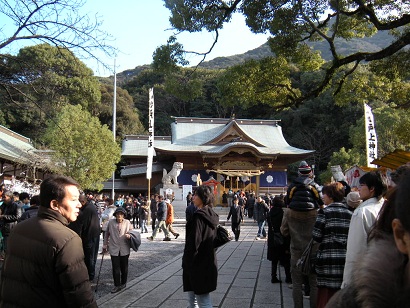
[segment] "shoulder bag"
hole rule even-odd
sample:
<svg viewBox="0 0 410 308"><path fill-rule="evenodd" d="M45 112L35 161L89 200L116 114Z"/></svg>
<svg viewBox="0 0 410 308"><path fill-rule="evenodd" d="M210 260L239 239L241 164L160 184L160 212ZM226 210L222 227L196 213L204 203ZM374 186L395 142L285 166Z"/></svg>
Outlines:
<svg viewBox="0 0 410 308"><path fill-rule="evenodd" d="M220 225L218 225L216 231L216 235L213 242L214 244L214 248L216 248L220 247L224 245L232 239L232 238L230 235L228 230L222 226Z"/></svg>
<svg viewBox="0 0 410 308"><path fill-rule="evenodd" d="M313 239L311 239L309 243L305 249L301 257L296 263L296 267L301 270L302 274L308 275L314 272L315 262L315 257L313 253L312 254L313 246Z"/></svg>

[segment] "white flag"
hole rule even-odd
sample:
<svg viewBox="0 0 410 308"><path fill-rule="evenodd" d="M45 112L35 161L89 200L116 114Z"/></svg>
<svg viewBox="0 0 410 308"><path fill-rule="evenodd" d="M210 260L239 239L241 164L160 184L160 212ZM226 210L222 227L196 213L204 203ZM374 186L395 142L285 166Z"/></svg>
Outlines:
<svg viewBox="0 0 410 308"><path fill-rule="evenodd" d="M366 141L367 168L368 167L375 168L377 168L377 165L371 164L372 161L377 158L377 138L375 126L374 117L371 108L366 104L364 104L365 118Z"/></svg>
<svg viewBox="0 0 410 308"><path fill-rule="evenodd" d="M151 179L152 175L153 153L154 155L154 97L153 88L149 88L149 112L148 116L149 120L149 126L148 131L149 135L148 139L147 160L147 170L146 175L147 179Z"/></svg>

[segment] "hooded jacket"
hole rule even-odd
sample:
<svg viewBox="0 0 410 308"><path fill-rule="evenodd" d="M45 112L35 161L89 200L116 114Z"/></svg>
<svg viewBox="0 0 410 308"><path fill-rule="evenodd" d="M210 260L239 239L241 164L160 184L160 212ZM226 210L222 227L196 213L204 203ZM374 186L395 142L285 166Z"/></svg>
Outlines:
<svg viewBox="0 0 410 308"><path fill-rule="evenodd" d="M22 222L14 227L8 240L8 249L2 271L0 290L0 307L97 307L89 281L88 272L84 262L84 256L81 239L75 232L67 227L68 223L67 219L58 212L51 209L39 206L38 216Z"/></svg>
<svg viewBox="0 0 410 308"><path fill-rule="evenodd" d="M345 288L340 290L331 298L326 307L333 308L355 308L359 307L368 308L395 308L408 307L410 302L410 287L404 283L409 280L405 275L405 268L408 261L408 257L400 253L396 247L393 236L387 234L381 239L375 239L370 242L367 250L356 265L351 283Z"/></svg>
<svg viewBox="0 0 410 308"><path fill-rule="evenodd" d="M186 241L182 259L183 277L183 288L184 292L191 291L199 295L209 293L215 290L217 286L217 262L215 249L213 243L216 233L216 228L219 223L219 217L210 206L206 206L196 211L186 225Z"/></svg>

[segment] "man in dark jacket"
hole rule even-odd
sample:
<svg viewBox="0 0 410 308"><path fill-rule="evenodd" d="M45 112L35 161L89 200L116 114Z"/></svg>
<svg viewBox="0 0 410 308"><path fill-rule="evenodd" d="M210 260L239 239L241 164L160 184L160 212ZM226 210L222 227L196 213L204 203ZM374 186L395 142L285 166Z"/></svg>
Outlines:
<svg viewBox="0 0 410 308"><path fill-rule="evenodd" d="M227 219L228 221L232 216L231 228L235 236L235 241L238 241L240 233L240 223L243 222L243 210L241 206L239 204L239 199L236 195L233 200L233 204L230 208L230 210L228 214Z"/></svg>
<svg viewBox="0 0 410 308"><path fill-rule="evenodd" d="M68 223L76 220L80 209L78 185L73 179L62 176L51 176L42 182L40 189L40 200L41 204L37 216L22 222L15 226L10 235L8 249L3 267L0 288L0 307L97 307L88 277L88 273L84 261L84 255L80 237L73 231L67 227Z"/></svg>
<svg viewBox="0 0 410 308"><path fill-rule="evenodd" d="M89 280L93 281L95 274L95 266L98 254L100 238L101 229L98 214L96 207L94 203L91 199L88 200L86 195L80 194L79 200L82 205L79 215L77 220L69 224L69 228L70 228L74 231L81 237L82 241L85 259L85 263L89 274Z"/></svg>
<svg viewBox="0 0 410 308"><path fill-rule="evenodd" d="M162 195L161 194L158 198L159 202L158 201L157 218L157 223L154 230L153 231L152 236L151 236L146 239L152 240L150 241L154 240L159 229L162 229L165 235L164 241L171 241L171 239L169 236L169 232L166 226L167 208L167 206Z"/></svg>
<svg viewBox="0 0 410 308"><path fill-rule="evenodd" d="M254 218L258 225L258 231L257 235L255 239L258 240L262 239L266 239L266 235L265 226L267 214L269 212L269 208L262 197L260 196L259 196L256 203L255 202L254 211Z"/></svg>
<svg viewBox="0 0 410 308"><path fill-rule="evenodd" d="M4 252L7 252L8 246L8 239L11 231L16 224L21 215L21 210L19 210L18 205L14 200L14 196L13 192L9 191L5 191L2 196L3 198L3 203L1 207L1 213L0 218L1 230L3 237Z"/></svg>
<svg viewBox="0 0 410 308"><path fill-rule="evenodd" d="M39 195L34 195L30 200L30 206L21 216L19 220L19 222L20 222L33 217L36 217L37 215L40 204L40 199Z"/></svg>
<svg viewBox="0 0 410 308"><path fill-rule="evenodd" d="M253 218L255 199L254 194L252 193L250 193L249 196L246 201L246 206L248 213L247 213L249 218Z"/></svg>

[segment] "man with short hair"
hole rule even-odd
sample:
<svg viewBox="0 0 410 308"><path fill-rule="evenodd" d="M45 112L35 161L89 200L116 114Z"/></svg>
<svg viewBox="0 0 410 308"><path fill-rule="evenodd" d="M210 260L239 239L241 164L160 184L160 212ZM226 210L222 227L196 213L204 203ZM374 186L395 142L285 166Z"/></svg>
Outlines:
<svg viewBox="0 0 410 308"><path fill-rule="evenodd" d="M5 253L8 248L9 236L11 231L17 223L17 222L20 217L22 213L21 209L19 209L18 205L15 201L15 194L10 191L4 191L2 196L3 202L1 206L0 216L1 228L1 232L3 236L3 249Z"/></svg>
<svg viewBox="0 0 410 308"><path fill-rule="evenodd" d="M39 205L40 207L40 199L39 195L34 195L30 200L30 206L21 216L19 220L19 222L23 221L30 218L35 217L37 216Z"/></svg>
<svg viewBox="0 0 410 308"><path fill-rule="evenodd" d="M81 239L75 232L67 227L68 223L77 220L80 208L78 183L69 177L55 175L45 179L40 185L40 206L37 217L31 218L16 225L10 235L8 248L1 277L0 292L0 307L33 307L33 305L40 307L97 307L89 281L87 269L85 265Z"/></svg>
<svg viewBox="0 0 410 308"><path fill-rule="evenodd" d="M170 233L166 227L167 207L167 206L162 195L159 195L158 198L159 202L158 203L157 216L157 220L158 220L154 230L153 231L152 236L146 238L152 241L154 240L159 229L162 229L165 235L164 241L171 241L171 237L170 239L169 234Z"/></svg>
<svg viewBox="0 0 410 308"><path fill-rule="evenodd" d="M23 212L27 210L30 206L30 196L27 192L23 192L19 194L19 199L22 203L22 208Z"/></svg>
<svg viewBox="0 0 410 308"><path fill-rule="evenodd" d="M235 241L238 241L240 234L240 225L242 221L243 223L243 216L244 216L242 207L239 204L239 198L235 196L233 200L233 204L230 208L227 218L228 222L231 217L232 217L231 226L231 228L235 236Z"/></svg>
<svg viewBox="0 0 410 308"><path fill-rule="evenodd" d="M258 226L258 231L257 235L255 239L258 240L262 239L266 239L266 231L264 227L266 222L267 214L269 211L269 206L264 202L266 201L260 195L257 199L257 201L254 206L254 220L257 222Z"/></svg>
<svg viewBox="0 0 410 308"><path fill-rule="evenodd" d="M359 193L360 197L363 201L355 210L352 216L350 223L347 242L347 246L345 266L344 270L342 288L346 287L351 283L352 277L354 274L355 265L366 250L367 246L367 241L368 235L378 216L384 201L383 197L382 197L386 190L386 186L383 182L380 173L372 171L365 174L359 179Z"/></svg>
<svg viewBox="0 0 410 308"><path fill-rule="evenodd" d="M89 275L89 280L93 282L95 275L95 266L98 254L100 238L101 229L97 209L92 199L84 194L80 194L79 200L82 205L79 215L77 220L69 224L69 228L76 232L82 239L82 243L85 259L84 259Z"/></svg>

